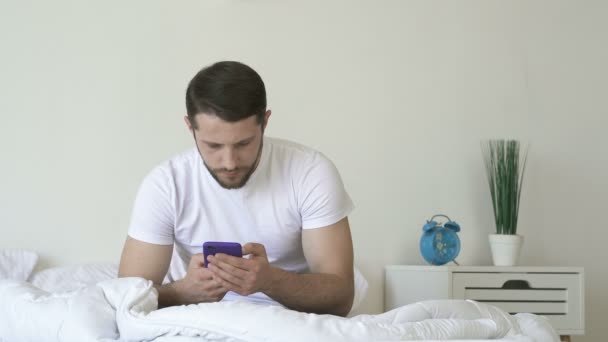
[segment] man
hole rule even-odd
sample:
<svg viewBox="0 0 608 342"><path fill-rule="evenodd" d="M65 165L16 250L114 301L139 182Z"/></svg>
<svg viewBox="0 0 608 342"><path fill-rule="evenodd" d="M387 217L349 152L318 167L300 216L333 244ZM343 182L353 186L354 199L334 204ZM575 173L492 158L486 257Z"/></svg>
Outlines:
<svg viewBox="0 0 608 342"><path fill-rule="evenodd" d="M144 179L135 201L129 232L123 249L119 272L120 277L137 276L152 280L159 293L159 306L170 306L241 298L255 302L277 304L299 311L346 316L349 312L354 298L352 240L347 216L353 210L353 205L333 164L321 153L295 143L263 136L272 111L266 109L266 94L263 81L252 68L237 62L219 62L200 71L190 82L186 94L187 115L184 119L194 139L196 147L171 159L157 167ZM206 241L230 241L243 243L243 258L220 254L208 257L209 267L205 268L201 245Z"/></svg>

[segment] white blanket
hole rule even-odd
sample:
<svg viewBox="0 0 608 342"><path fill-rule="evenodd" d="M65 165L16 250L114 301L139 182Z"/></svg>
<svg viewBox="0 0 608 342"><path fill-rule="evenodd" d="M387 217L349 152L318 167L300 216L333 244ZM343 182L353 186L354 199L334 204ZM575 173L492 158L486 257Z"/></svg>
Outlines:
<svg viewBox="0 0 608 342"><path fill-rule="evenodd" d="M380 315L362 315L350 318L302 313L275 306L266 306L242 302L223 302L173 307L157 310L157 293L151 282L140 278L123 278L105 281L73 292L52 294L39 289L29 283L10 280L0 281L0 342L47 341L75 342L100 341L278 341L352 341L444 340L502 339L506 341L555 342L560 341L546 320L536 315L521 315L511 316L495 307L471 301L428 301L405 306Z"/></svg>

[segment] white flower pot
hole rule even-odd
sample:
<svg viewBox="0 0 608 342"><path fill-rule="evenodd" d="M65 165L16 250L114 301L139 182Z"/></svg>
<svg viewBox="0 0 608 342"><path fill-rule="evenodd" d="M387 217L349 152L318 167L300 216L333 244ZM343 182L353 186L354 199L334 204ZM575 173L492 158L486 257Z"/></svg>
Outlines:
<svg viewBox="0 0 608 342"><path fill-rule="evenodd" d="M492 254L493 262L495 266L515 266L517 263L523 241L523 236L519 235L490 234L489 238Z"/></svg>

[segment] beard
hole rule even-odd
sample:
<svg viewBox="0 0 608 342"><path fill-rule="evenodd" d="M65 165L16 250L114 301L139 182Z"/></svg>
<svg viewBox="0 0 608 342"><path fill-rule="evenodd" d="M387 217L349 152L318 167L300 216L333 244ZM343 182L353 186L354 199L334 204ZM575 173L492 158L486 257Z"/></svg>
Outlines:
<svg viewBox="0 0 608 342"><path fill-rule="evenodd" d="M228 170L224 168L213 169L208 166L206 162L202 159L203 163L211 175L217 182L222 188L229 189L238 189L243 187L248 181L258 165L260 159L263 146L263 137L262 137L255 161L253 163L251 166L238 167L232 170ZM240 179L238 179L234 182L229 183L224 181L220 178L220 174L228 171L243 173Z"/></svg>

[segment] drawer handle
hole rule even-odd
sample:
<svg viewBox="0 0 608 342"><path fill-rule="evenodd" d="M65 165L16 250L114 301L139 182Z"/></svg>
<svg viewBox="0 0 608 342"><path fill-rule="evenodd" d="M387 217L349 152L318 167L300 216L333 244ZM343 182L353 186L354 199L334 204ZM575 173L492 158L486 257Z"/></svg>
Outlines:
<svg viewBox="0 0 608 342"><path fill-rule="evenodd" d="M508 280L503 284L502 289L532 289L528 281L522 280Z"/></svg>

